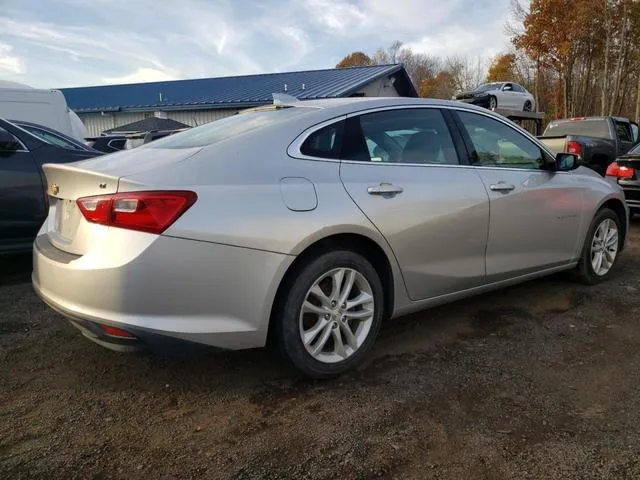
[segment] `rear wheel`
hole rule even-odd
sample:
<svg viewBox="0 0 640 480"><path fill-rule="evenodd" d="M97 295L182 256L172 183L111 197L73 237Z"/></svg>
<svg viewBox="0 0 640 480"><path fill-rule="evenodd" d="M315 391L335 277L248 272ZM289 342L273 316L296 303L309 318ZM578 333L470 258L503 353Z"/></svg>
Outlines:
<svg viewBox="0 0 640 480"><path fill-rule="evenodd" d="M621 222L616 213L605 207L598 212L592 222L584 242L581 258L576 270L579 279L585 284L596 284L606 279L610 274L617 261L622 241L621 228Z"/></svg>
<svg viewBox="0 0 640 480"><path fill-rule="evenodd" d="M328 378L336 376L356 366L370 350L376 338L382 318L384 297L380 278L373 266L363 257L351 251L334 251L323 254L304 265L292 278L285 292L286 297L275 319L276 339L282 352L297 368L310 377L319 378Z"/></svg>
<svg viewBox="0 0 640 480"><path fill-rule="evenodd" d="M493 109L497 108L498 104L497 99L495 96L490 96L489 101L489 109L493 110Z"/></svg>

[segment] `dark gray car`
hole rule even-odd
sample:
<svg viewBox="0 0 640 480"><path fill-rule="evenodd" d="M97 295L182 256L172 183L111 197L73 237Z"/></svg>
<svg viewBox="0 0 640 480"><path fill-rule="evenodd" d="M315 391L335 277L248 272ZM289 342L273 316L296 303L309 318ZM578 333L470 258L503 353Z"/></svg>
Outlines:
<svg viewBox="0 0 640 480"><path fill-rule="evenodd" d="M59 164L74 162L103 154L59 132L35 123L19 121L11 122L0 118L0 254L31 250L34 239L48 212L48 197L46 193L46 180L41 166L45 163Z"/></svg>

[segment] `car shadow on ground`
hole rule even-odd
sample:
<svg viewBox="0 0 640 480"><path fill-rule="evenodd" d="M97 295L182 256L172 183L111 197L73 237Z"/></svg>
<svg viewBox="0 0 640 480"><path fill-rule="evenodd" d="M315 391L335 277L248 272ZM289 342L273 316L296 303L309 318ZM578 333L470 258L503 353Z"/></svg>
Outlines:
<svg viewBox="0 0 640 480"><path fill-rule="evenodd" d="M25 254L20 254L0 256L0 285L18 284L30 281L32 269L32 257L30 252Z"/></svg>
<svg viewBox="0 0 640 480"><path fill-rule="evenodd" d="M186 393L210 393L216 390L232 391L258 385L279 385L273 388L305 389L327 383L306 379L285 362L271 349L259 349L235 352L223 352L206 349L187 350L169 355L146 352L134 355L112 352L91 343L61 317L39 301L28 286L19 284L30 280L31 256L24 255L13 258L0 275L0 285L8 285L16 291L15 297L21 297L23 289L29 297L21 308L18 300L18 308L36 309L42 322L57 322L58 327L48 340L65 365L64 376L70 376L69 383L91 378L93 384L102 384L108 389L155 391L177 385ZM470 339L479 339L493 335L518 323L524 324L543 321L547 318L567 312L579 306L593 296L596 289L575 284L563 273L431 309L389 321L384 324L372 352L362 366L334 382L380 375L385 368L394 368L389 359L406 355L432 353L436 355ZM613 283L630 274L639 266L634 257L630 262L622 262L609 283ZM640 220L633 219L632 224L640 224Z"/></svg>
<svg viewBox="0 0 640 480"><path fill-rule="evenodd" d="M581 304L589 295L586 287L577 287L563 275L556 275L546 279L538 280L389 321L384 324L373 350L362 366L335 380L319 381L305 378L286 363L271 349L261 349L233 352L191 350L165 355L146 352L134 355L114 353L92 344L71 327L64 327L60 333L67 338L73 334L73 340L66 342L62 360L65 364L65 376L73 376L68 381L74 383L89 379L96 388L102 383L107 390L120 389L124 392L156 392L178 389L185 395L231 395L240 391L257 388L265 398L295 396L351 381L373 380L390 373L384 370L403 368L393 359L413 354L438 356L472 339L481 339L511 326L516 322L535 322L546 316L563 313ZM61 317L55 320L64 322Z"/></svg>

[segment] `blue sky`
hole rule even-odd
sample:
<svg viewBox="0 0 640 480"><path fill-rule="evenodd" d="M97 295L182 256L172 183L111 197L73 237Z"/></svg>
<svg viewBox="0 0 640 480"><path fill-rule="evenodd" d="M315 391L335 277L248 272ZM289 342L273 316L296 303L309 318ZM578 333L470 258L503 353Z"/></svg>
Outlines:
<svg viewBox="0 0 640 480"><path fill-rule="evenodd" d="M378 47L400 40L417 51L440 56L459 54L471 56L492 56L509 48L504 29L510 0L261 0L0 0L0 79L26 83L35 87L48 88L219 76L332 67L347 53L358 49L373 54Z"/></svg>

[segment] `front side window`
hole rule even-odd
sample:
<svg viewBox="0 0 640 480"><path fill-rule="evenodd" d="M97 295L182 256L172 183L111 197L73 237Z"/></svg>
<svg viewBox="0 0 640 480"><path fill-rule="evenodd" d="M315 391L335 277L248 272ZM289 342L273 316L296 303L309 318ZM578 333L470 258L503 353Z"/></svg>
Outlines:
<svg viewBox="0 0 640 480"><path fill-rule="evenodd" d="M343 158L350 160L390 163L431 164L458 164L458 158L450 132L441 111L433 108L414 108L410 109L396 109L364 114L350 119L344 141Z"/></svg>
<svg viewBox="0 0 640 480"><path fill-rule="evenodd" d="M540 148L528 138L503 123L486 116L467 112L457 112L470 138L473 149L471 156L472 165L483 166L493 166L509 168L536 169L542 169L544 165L544 156Z"/></svg>

